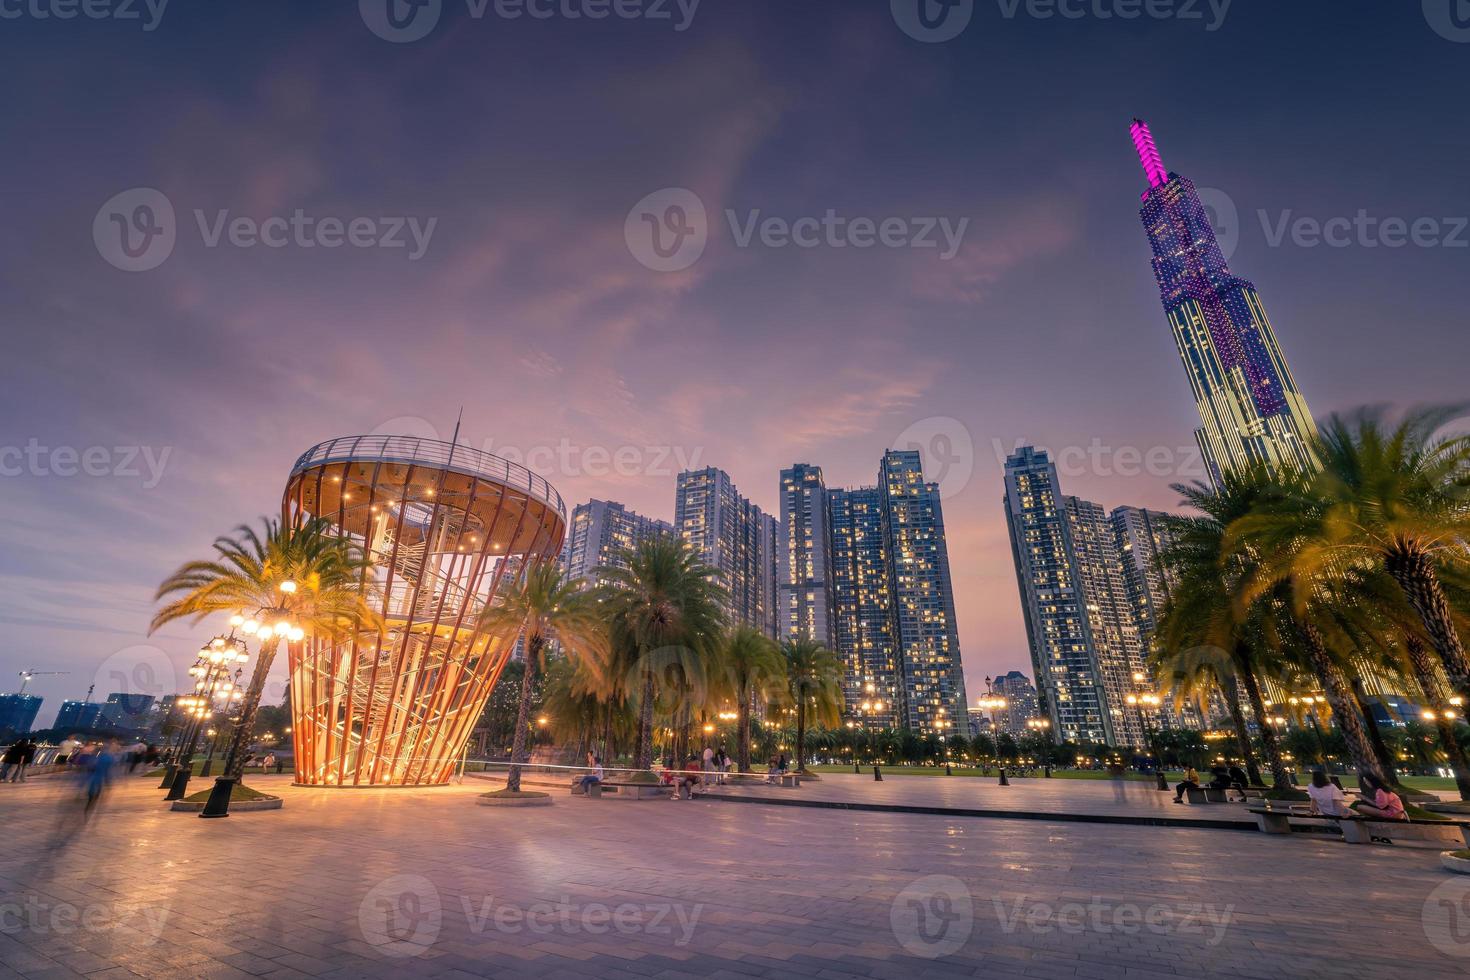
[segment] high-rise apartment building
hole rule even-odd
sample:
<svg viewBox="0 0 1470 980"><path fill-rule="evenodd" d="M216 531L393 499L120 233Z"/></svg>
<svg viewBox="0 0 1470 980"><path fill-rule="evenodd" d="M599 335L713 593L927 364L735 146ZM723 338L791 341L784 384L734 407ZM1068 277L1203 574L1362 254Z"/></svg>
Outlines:
<svg viewBox="0 0 1470 980"><path fill-rule="evenodd" d="M7 739L16 735L26 734L33 730L35 721L43 700L41 696L18 694L0 694L0 739Z"/></svg>
<svg viewBox="0 0 1470 980"><path fill-rule="evenodd" d="M1044 451L1022 446L1006 460L1006 513L1038 692L1051 719L1053 736L1060 741L1100 741L1115 745L1144 745L1144 715L1127 704L1128 694L1140 692L1143 681L1133 679L1144 672L1142 640L1129 601L1125 574L1111 520L1101 506L1062 494L1055 466Z"/></svg>
<svg viewBox="0 0 1470 980"><path fill-rule="evenodd" d="M89 731L99 727L102 723L101 713L103 708L103 704L87 701L64 700L62 704L53 727L60 729L73 729L79 731Z"/></svg>
<svg viewBox="0 0 1470 980"><path fill-rule="evenodd" d="M629 510L621 503L594 499L575 507L570 521L567 545L562 556L569 575L592 581L596 579L596 570L605 567L625 567L621 552L635 549L645 541L659 534L674 534L674 528L670 523L641 515Z"/></svg>
<svg viewBox="0 0 1470 980"><path fill-rule="evenodd" d="M701 470L681 472L677 477L674 527L676 532L699 554L701 560L719 572L719 583L726 591L726 612L732 622L749 625L774 638L779 635L777 585L784 536L779 531L775 518L763 513L759 507L740 494L728 474L712 466Z"/></svg>
<svg viewBox="0 0 1470 980"><path fill-rule="evenodd" d="M1043 718L1036 688L1028 677L1019 670L1012 670L1005 674L995 677L992 686L992 694L1004 699L1004 707L996 709L993 714L997 732L1004 731L1018 737L1034 730L1026 723Z"/></svg>
<svg viewBox="0 0 1470 980"><path fill-rule="evenodd" d="M1218 482L1223 472L1256 463L1303 469L1315 466L1308 441L1317 432L1305 399L1296 385L1254 285L1231 272L1196 186L1188 178L1166 171L1147 123L1134 119L1131 135L1150 187L1143 194L1140 215L1151 243L1153 269L1167 317L1187 372L1202 424L1195 434L1213 480Z"/></svg>
<svg viewBox="0 0 1470 980"><path fill-rule="evenodd" d="M784 535L783 560L778 588L778 624L783 638L811 638L835 651L837 647L834 617L831 517L831 502L820 467L800 463L780 472L781 512L779 530Z"/></svg>
<svg viewBox="0 0 1470 980"><path fill-rule="evenodd" d="M968 731L968 717L944 524L937 484L926 482L917 451L888 451L881 463L876 487L826 490L830 528L832 636L846 668L845 695L848 714L871 728L902 727L939 734Z"/></svg>

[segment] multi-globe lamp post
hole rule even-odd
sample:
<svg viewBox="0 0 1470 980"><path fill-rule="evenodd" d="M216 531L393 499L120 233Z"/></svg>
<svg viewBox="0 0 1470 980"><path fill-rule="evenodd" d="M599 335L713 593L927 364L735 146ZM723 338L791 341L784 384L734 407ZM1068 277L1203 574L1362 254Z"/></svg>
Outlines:
<svg viewBox="0 0 1470 980"><path fill-rule="evenodd" d="M306 631L293 621L290 599L297 593L297 583L288 579L279 583L276 588L280 595L277 605L258 609L254 615L236 614L230 620L232 627L257 640L260 645L260 655L248 689L243 695L233 725L224 762L224 771L216 780L201 815L207 818L228 816L229 803L243 767L244 754L248 744L276 645L282 642L302 642Z"/></svg>
<svg viewBox="0 0 1470 980"><path fill-rule="evenodd" d="M1144 691L1128 694L1124 701L1138 711L1140 723L1148 746L1155 755L1156 789L1160 791L1170 791L1163 767L1162 747L1158 743L1155 729L1150 720L1150 714L1159 711L1162 704L1162 698L1153 692ZM1143 684L1147 679L1146 675L1140 672L1136 672L1131 676L1135 684Z"/></svg>
<svg viewBox="0 0 1470 980"><path fill-rule="evenodd" d="M242 695L232 678L239 665L249 658L245 643L231 631L228 635L214 637L199 653L188 673L196 679L194 694L177 699L176 703L183 711L187 720L180 741L181 749L180 762L174 773L166 800L178 800L184 798L192 771L192 760L201 733L222 703L225 709L239 701Z"/></svg>

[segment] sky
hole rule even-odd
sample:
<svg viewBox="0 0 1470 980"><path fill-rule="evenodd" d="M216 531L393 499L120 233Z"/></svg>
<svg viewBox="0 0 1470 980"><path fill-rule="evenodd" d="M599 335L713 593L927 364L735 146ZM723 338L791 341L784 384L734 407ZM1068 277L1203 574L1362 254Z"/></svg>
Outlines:
<svg viewBox="0 0 1470 980"><path fill-rule="evenodd" d="M920 0L468 0L216 3L0 0L0 53L10 84L0 109L6 175L0 182L0 502L0 691L16 689L21 669L67 672L33 679L47 725L64 697L173 690L213 623L147 632L157 582L237 525L273 512L295 458L323 439L375 431L448 437L462 408L465 442L529 462L572 504L598 496L668 520L679 468L718 465L761 507L776 513L778 470L797 461L822 465L830 486L872 484L885 447L917 444L942 489L967 686L973 699L987 674L1031 668L1001 504L1004 455L1026 441L1061 454L1063 491L1112 505L1175 506L1171 483L1202 477L1191 433L1199 421L1157 297L1137 211L1144 184L1127 131L1134 115L1150 121L1166 165L1205 188L1235 272L1256 282L1298 382L1318 416L1367 404L1457 400L1467 395L1470 129L1462 123L1470 24L1450 0L1385 4L1378 0L971 0L951 8Z"/></svg>

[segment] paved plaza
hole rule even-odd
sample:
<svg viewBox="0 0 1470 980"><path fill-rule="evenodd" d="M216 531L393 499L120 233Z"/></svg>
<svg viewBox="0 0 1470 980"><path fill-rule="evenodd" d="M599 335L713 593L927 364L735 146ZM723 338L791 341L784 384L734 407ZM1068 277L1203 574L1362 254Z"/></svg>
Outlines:
<svg viewBox="0 0 1470 980"><path fill-rule="evenodd" d="M251 782L285 797L285 809L212 821L165 811L155 780L126 780L91 824L66 835L72 800L55 779L0 788L0 977L521 977L1180 977L1453 977L1470 973L1470 930L1460 928L1470 886L1439 869L1436 851L1401 847L1351 847L1319 834L1280 837L1218 829L1102 825L695 802L587 800L557 794L552 807L507 810L474 805L483 780L435 790L310 790L290 788L287 777L256 777ZM1107 794L1057 780L1031 792ZM824 780L821 793L857 792L858 781ZM933 779L883 782L884 794ZM965 787L936 785L914 793L962 793Z"/></svg>

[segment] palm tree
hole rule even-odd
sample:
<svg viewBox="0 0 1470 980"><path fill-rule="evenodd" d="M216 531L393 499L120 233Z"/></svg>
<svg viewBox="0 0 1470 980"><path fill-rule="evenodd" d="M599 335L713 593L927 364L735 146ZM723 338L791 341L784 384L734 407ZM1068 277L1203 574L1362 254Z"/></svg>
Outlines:
<svg viewBox="0 0 1470 980"><path fill-rule="evenodd" d="M796 709L796 760L798 773L805 773L805 735L809 710L813 720L822 725L834 725L839 722L843 698L841 688L843 669L841 661L823 645L807 637L783 642L781 649L786 662L787 696Z"/></svg>
<svg viewBox="0 0 1470 980"><path fill-rule="evenodd" d="M608 682L635 697L640 708L634 767L647 770L652 760L653 714L659 674L692 672L709 654L723 630L724 619L720 604L724 591L713 581L718 572L701 562L680 538L660 534L621 554L625 567L609 567L599 570L606 583L599 597L611 622L617 660L628 668L622 679L608 678Z"/></svg>
<svg viewBox="0 0 1470 980"><path fill-rule="evenodd" d="M1181 519L1161 560L1175 578L1156 632L1157 666L1165 670L1206 671L1205 679L1217 679L1230 696L1226 698L1251 781L1259 783L1240 699L1242 695L1256 721L1264 754L1276 788L1286 791L1291 781L1275 735L1267 723L1261 676L1275 673L1274 653L1265 643L1259 611L1242 610L1234 599L1242 568L1226 541L1227 529L1256 509L1265 498L1276 492L1272 475L1262 467L1227 473L1217 487L1177 484L1172 488L1203 516ZM1192 663L1190 651L1220 650L1229 665L1219 665L1215 654Z"/></svg>
<svg viewBox="0 0 1470 980"><path fill-rule="evenodd" d="M1231 719L1237 749L1245 763L1248 776L1253 785L1263 785L1243 707L1235 659L1218 647L1202 646L1179 650L1156 646L1153 655L1153 664L1164 690L1171 694L1175 703L1192 702L1205 714L1212 693L1219 691L1222 695ZM1273 765L1273 781L1280 779ZM1284 775L1284 759L1280 765Z"/></svg>
<svg viewBox="0 0 1470 980"><path fill-rule="evenodd" d="M334 534L328 519L311 519L298 526L283 526L278 520L266 519L260 533L242 524L233 537L221 536L214 541L215 558L185 563L163 581L154 600L167 601L154 615L148 632L184 618L196 623L208 615L221 612L264 618L265 623L256 634L260 643L256 664L229 742L223 772L216 784L216 793L223 793L218 808L211 796L211 816L227 807L229 792L244 772L245 752L267 678L281 640L298 641L306 635L336 637L349 632L379 628L379 617L372 606L378 590L370 577L371 561L356 543ZM272 627L277 618L286 620L303 632L284 636Z"/></svg>
<svg viewBox="0 0 1470 980"><path fill-rule="evenodd" d="M750 773L751 716L756 703L764 704L786 687L786 663L774 641L749 626L739 626L728 634L720 651L720 664L724 690L736 702L737 722L737 766L739 772Z"/></svg>
<svg viewBox="0 0 1470 980"><path fill-rule="evenodd" d="M1460 696L1470 698L1470 664L1443 585L1440 565L1465 568L1470 559L1470 436L1436 440L1434 433L1465 410L1460 406L1412 410L1399 424L1390 427L1381 409L1364 409L1348 417L1334 416L1324 425L1314 448L1323 465L1306 492L1254 517L1244 530L1268 549L1280 543L1289 546L1293 573L1301 583L1340 574L1345 567L1380 567L1392 578L1420 619L1427 636L1443 664L1451 686Z"/></svg>
<svg viewBox="0 0 1470 980"><path fill-rule="evenodd" d="M479 627L488 634L508 637L519 634L524 642L524 666L511 761L505 792L520 793L521 763L526 762L532 693L539 670L543 668L549 645L553 640L570 660L597 663L606 658L606 629L596 597L582 587L581 579L568 578L556 564L548 562L530 566L523 576L511 581L480 611Z"/></svg>

